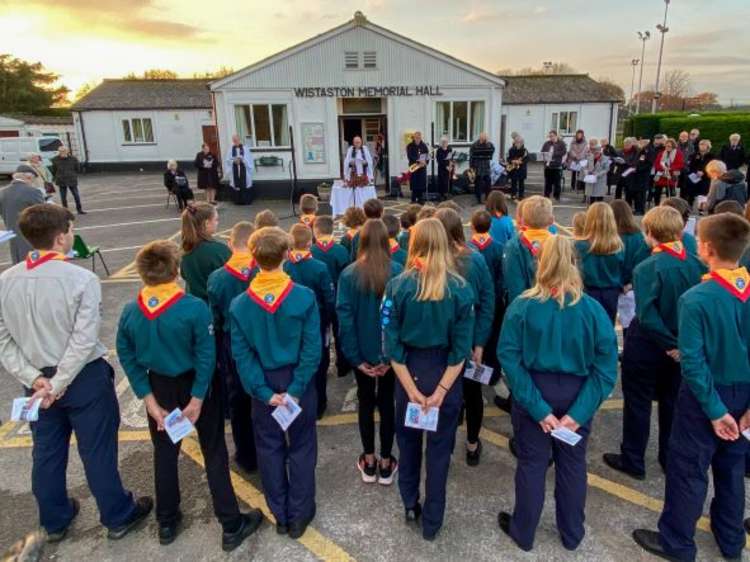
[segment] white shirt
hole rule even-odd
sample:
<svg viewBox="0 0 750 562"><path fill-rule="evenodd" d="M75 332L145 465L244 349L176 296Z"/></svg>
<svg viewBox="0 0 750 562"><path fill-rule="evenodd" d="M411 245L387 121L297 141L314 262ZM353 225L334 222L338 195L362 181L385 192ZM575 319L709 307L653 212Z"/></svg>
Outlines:
<svg viewBox="0 0 750 562"><path fill-rule="evenodd" d="M23 261L0 274L0 361L5 369L25 386L30 388L43 367L57 367L57 373L50 381L56 395L70 384L86 364L106 354L106 347L98 340L101 321L101 289L98 277L82 267L61 260L51 260L29 270Z"/></svg>
<svg viewBox="0 0 750 562"><path fill-rule="evenodd" d="M370 183L373 183L374 177L373 161L369 149L364 144L361 148L356 150L356 157L353 156L354 150L353 146L348 148L344 163L344 176L346 180L351 180L352 172L351 162L355 164L356 175L363 175L364 164L366 161L367 167L365 171L368 177Z"/></svg>

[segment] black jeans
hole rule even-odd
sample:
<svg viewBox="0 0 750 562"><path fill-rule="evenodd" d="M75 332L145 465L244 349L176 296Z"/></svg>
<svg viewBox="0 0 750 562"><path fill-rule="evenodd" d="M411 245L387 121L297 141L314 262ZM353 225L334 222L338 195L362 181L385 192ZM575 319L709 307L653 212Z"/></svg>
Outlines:
<svg viewBox="0 0 750 562"><path fill-rule="evenodd" d="M240 524L240 513L237 500L230 479L228 457L224 434L224 413L221 401L221 381L215 376L203 402L201 413L195 425L204 460L207 479L213 503L214 513L226 531L235 531ZM148 415L149 428L154 449L154 469L156 500L156 518L159 523L170 524L174 522L179 511L180 493L178 474L178 461L181 442L174 445L165 431L158 431L154 420ZM149 379L153 395L160 406L169 413L178 407L183 409L189 404L195 373L189 372L173 378L150 372Z"/></svg>
<svg viewBox="0 0 750 562"><path fill-rule="evenodd" d="M636 215L643 215L645 212L645 208L646 194L645 189L639 188L634 189L629 189L626 193L626 199L627 203L634 207L634 211Z"/></svg>
<svg viewBox="0 0 750 562"><path fill-rule="evenodd" d="M477 203L481 203L483 194L486 197L490 189L491 179L489 175L477 175L475 179L474 186L474 191Z"/></svg>
<svg viewBox="0 0 750 562"><path fill-rule="evenodd" d="M374 454L375 448L375 432L374 413L376 406L380 415L380 449L382 458L390 458L394 439L395 425L395 400L394 396L395 380L395 373L391 370L381 377L370 377L355 367L355 374L357 383L358 409L358 421L361 440L365 454Z"/></svg>
<svg viewBox="0 0 750 562"><path fill-rule="evenodd" d="M483 419L483 414L484 406L482 394L482 383L465 378L462 375L464 404L466 417L466 423L467 441L472 444L477 443Z"/></svg>
<svg viewBox="0 0 750 562"><path fill-rule="evenodd" d="M525 189L525 178L519 177L515 177L511 175L511 196L517 196L522 199L524 197Z"/></svg>
<svg viewBox="0 0 750 562"><path fill-rule="evenodd" d="M82 206L77 182L69 182L67 183L59 183L58 186L60 190L60 194L61 200L63 207L68 208L67 196L67 192L69 188L73 196L76 206L78 212L82 211Z"/></svg>
<svg viewBox="0 0 750 562"><path fill-rule="evenodd" d="M554 198L559 200L561 189L561 169L557 168L551 168L547 167L544 171L545 184L544 189L544 196L547 197L554 196Z"/></svg>

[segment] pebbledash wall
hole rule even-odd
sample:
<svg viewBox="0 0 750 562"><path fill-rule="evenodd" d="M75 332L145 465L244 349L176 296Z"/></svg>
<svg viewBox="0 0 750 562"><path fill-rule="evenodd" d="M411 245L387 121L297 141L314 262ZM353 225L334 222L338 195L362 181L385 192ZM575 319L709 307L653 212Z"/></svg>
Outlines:
<svg viewBox="0 0 750 562"><path fill-rule="evenodd" d="M236 131L252 149L256 161L263 156L279 158L284 165L257 166L255 181L288 181L291 152L288 126L292 127L298 176L302 181L321 181L341 176L342 154L353 131L360 127L365 141L372 147L376 131L385 133L390 176L398 176L408 168L405 150L409 134L419 130L428 144L431 140L431 124L435 124L434 142L447 133L454 146L465 151L482 130L498 145L504 79L424 46L369 22L360 12L351 21L211 84L221 147L225 153Z"/></svg>

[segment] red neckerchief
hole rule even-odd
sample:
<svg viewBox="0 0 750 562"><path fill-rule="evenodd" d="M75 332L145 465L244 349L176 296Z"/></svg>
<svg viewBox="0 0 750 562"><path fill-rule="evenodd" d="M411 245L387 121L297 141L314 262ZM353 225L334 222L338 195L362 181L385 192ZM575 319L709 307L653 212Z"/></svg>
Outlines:
<svg viewBox="0 0 750 562"><path fill-rule="evenodd" d="M326 253L334 246L335 242L332 237L321 237L314 242L318 248L322 251Z"/></svg>
<svg viewBox="0 0 750 562"><path fill-rule="evenodd" d="M275 313L293 288L294 284L289 276L282 271L260 271L249 285L247 292L249 297L266 311L272 314Z"/></svg>
<svg viewBox="0 0 750 562"><path fill-rule="evenodd" d="M535 229L525 228L520 235L520 241L529 251L533 257L536 257L541 249L542 243L552 234L546 229Z"/></svg>
<svg viewBox="0 0 750 562"><path fill-rule="evenodd" d="M657 253L664 252L682 261L686 260L687 253L684 244L680 241L672 241L674 242L661 243L652 249L652 253Z"/></svg>
<svg viewBox="0 0 750 562"><path fill-rule="evenodd" d="M488 234L474 234L470 241L478 250L482 251L486 249L492 242L492 237Z"/></svg>
<svg viewBox="0 0 750 562"><path fill-rule="evenodd" d="M288 254L289 261L296 264L302 261L308 260L312 258L311 252L308 250L303 251L299 250L290 250Z"/></svg>
<svg viewBox="0 0 750 562"><path fill-rule="evenodd" d="M224 269L233 276L242 281L247 281L253 268L256 266L256 262L249 253L243 252L235 252L224 265Z"/></svg>
<svg viewBox="0 0 750 562"><path fill-rule="evenodd" d="M61 261L65 261L67 260L66 256L58 252L41 250L33 250L26 256L26 264L27 270L33 269L49 261L57 260Z"/></svg>
<svg viewBox="0 0 750 562"><path fill-rule="evenodd" d="M138 294L137 303L144 316L149 320L153 320L162 314L184 296L185 292L177 283L173 282L152 286L144 286Z"/></svg>
<svg viewBox="0 0 750 562"><path fill-rule="evenodd" d="M750 275L745 267L740 267L734 270L726 269L718 269L707 274L702 277L703 281L713 280L718 284L744 303L750 298Z"/></svg>

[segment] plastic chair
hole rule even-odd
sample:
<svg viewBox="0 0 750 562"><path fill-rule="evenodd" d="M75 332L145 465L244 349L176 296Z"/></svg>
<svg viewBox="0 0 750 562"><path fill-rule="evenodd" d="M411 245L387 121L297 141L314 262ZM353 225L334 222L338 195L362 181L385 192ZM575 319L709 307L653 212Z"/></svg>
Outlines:
<svg viewBox="0 0 750 562"><path fill-rule="evenodd" d="M89 247L82 238L81 236L76 234L74 240L73 251L75 255L75 259L85 259L92 258L92 272L95 272L95 261L97 254L101 262L108 277L110 273L99 247Z"/></svg>

